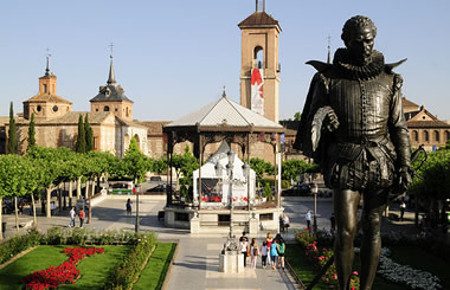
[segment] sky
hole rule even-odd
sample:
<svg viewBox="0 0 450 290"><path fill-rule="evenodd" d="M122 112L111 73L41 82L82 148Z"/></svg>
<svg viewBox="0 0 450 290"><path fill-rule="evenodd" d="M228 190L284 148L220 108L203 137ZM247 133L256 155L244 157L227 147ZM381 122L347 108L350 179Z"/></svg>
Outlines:
<svg viewBox="0 0 450 290"><path fill-rule="evenodd" d="M73 103L73 111L90 111L89 100L97 95L99 86L105 85L108 77L110 46L113 42L114 67L117 81L124 89L127 96L134 101L134 119L146 121L174 120L220 98L225 85L227 97L239 103L239 83L241 59L241 33L237 24L255 11L255 0L183 0L162 1L158 0L86 0L68 1L54 0L36 1L17 0L0 2L0 116L8 116L10 103L13 102L15 114L23 111L22 102L38 93L38 78L44 75L47 53L51 54L50 69L58 78L57 94ZM426 108L441 119L450 120L449 100L450 70L450 0L379 0L375 1L355 0L266 0L266 12L279 21L282 31L279 37L279 60L281 64L280 101L280 119L292 118L296 112L301 111L314 69L304 63L310 60L326 60L329 36L332 52L343 45L340 37L342 26L348 18L359 14L369 16L379 29L374 48L383 53L387 63L409 58L407 62L395 69L404 77L403 92L408 99Z"/></svg>

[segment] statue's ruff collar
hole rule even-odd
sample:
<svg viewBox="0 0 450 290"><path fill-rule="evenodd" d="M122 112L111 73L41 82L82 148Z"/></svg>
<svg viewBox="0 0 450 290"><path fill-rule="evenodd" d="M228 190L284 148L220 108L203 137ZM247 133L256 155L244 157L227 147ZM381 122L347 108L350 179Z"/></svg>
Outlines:
<svg viewBox="0 0 450 290"><path fill-rule="evenodd" d="M347 77L351 79L360 80L366 80L371 79L377 76L385 70L384 58L383 54L377 51L373 51L372 56L372 62L366 65L360 66L352 64L350 58L348 50L344 48L339 48L335 53L333 63L338 69L342 73Z"/></svg>

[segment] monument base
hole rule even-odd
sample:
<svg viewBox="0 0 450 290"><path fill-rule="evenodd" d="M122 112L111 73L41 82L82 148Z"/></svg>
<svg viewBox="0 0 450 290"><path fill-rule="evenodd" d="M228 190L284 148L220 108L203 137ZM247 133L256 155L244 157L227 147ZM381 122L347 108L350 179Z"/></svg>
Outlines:
<svg viewBox="0 0 450 290"><path fill-rule="evenodd" d="M225 251L225 254L221 253L219 256L219 272L232 273L236 273L243 272L244 270L244 255L238 251Z"/></svg>

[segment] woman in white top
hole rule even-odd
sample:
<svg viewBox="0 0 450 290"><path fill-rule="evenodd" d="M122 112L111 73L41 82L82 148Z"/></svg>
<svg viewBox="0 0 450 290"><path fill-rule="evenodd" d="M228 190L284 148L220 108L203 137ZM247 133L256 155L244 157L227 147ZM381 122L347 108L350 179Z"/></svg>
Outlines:
<svg viewBox="0 0 450 290"><path fill-rule="evenodd" d="M248 253L248 242L246 237L242 237L242 240L240 242L240 250L244 257L244 267L246 267L246 261Z"/></svg>

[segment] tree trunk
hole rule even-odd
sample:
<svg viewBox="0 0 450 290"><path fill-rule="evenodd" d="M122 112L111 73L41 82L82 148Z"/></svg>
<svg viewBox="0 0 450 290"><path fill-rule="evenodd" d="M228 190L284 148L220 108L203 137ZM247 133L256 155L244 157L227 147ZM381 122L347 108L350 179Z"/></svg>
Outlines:
<svg viewBox="0 0 450 290"><path fill-rule="evenodd" d="M88 199L89 193L89 178L85 183L85 199Z"/></svg>
<svg viewBox="0 0 450 290"><path fill-rule="evenodd" d="M71 179L69 182L69 208L73 207L72 206L73 190L73 182Z"/></svg>
<svg viewBox="0 0 450 290"><path fill-rule="evenodd" d="M51 196L52 188L47 188L46 191L47 195L46 206L46 216L47 218L51 218Z"/></svg>
<svg viewBox="0 0 450 290"><path fill-rule="evenodd" d="M33 226L36 227L37 227L37 221L36 208L35 204L34 195L35 194L31 193L32 204L33 216Z"/></svg>
<svg viewBox="0 0 450 290"><path fill-rule="evenodd" d="M0 210L0 241L3 240L3 229L4 231L3 227L2 214L2 210ZM0 208L3 209L3 204L2 206L3 199L4 198L0 197Z"/></svg>
<svg viewBox="0 0 450 290"><path fill-rule="evenodd" d="M77 198L78 200L81 196L81 181L82 177L80 177L82 176L78 177L77 182Z"/></svg>
<svg viewBox="0 0 450 290"><path fill-rule="evenodd" d="M91 195L95 195L96 181L96 177L94 177L92 181L91 194Z"/></svg>
<svg viewBox="0 0 450 290"><path fill-rule="evenodd" d="M14 197L14 201L15 213L15 221L17 233L19 230L19 224L18 209L18 204L17 197Z"/></svg>

